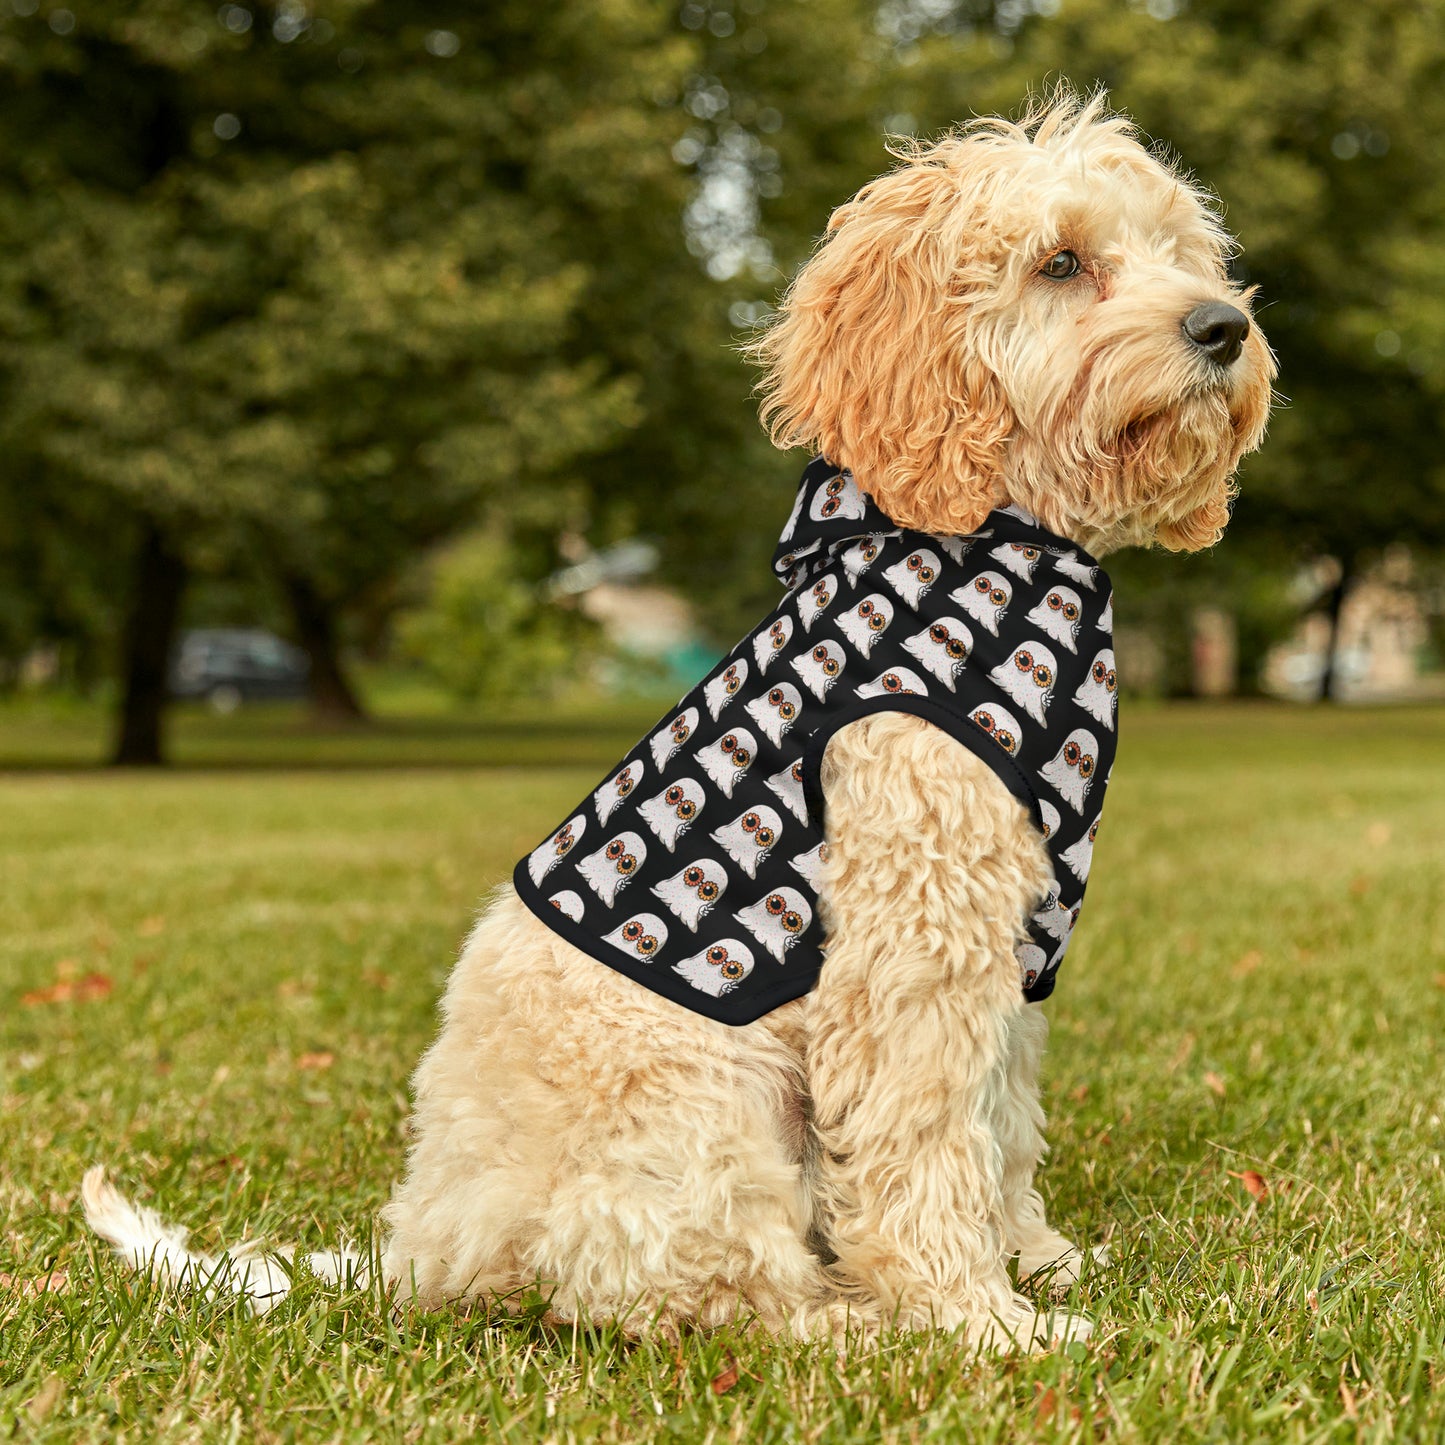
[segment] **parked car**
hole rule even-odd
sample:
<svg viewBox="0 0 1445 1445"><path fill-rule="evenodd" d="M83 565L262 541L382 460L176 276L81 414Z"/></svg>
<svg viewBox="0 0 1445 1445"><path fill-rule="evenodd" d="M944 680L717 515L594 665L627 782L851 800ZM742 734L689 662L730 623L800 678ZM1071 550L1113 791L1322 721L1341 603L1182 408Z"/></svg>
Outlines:
<svg viewBox="0 0 1445 1445"><path fill-rule="evenodd" d="M263 629L195 629L183 634L172 661L169 679L170 694L177 699L207 700L217 712L230 713L247 701L300 698L306 694L310 662L302 650Z"/></svg>

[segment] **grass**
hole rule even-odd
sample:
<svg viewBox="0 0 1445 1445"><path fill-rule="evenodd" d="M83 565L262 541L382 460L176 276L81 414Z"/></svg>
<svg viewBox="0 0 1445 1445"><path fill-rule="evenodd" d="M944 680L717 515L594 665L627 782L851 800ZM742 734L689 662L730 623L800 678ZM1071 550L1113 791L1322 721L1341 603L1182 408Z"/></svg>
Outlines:
<svg viewBox="0 0 1445 1445"><path fill-rule="evenodd" d="M189 761L251 763L150 777L41 770L0 779L0 1439L103 1441L782 1440L1436 1441L1445 1438L1445 1098L1441 1086L1445 1024L1445 711L1137 708L1127 721L1084 923L1050 1012L1055 1029L1046 1085L1054 1153L1043 1184L1061 1228L1114 1249L1075 1301L1100 1322L1090 1346L1025 1361L974 1360L955 1338L910 1336L841 1363L828 1351L724 1335L686 1340L681 1351L456 1312L394 1317L371 1292L329 1290L307 1278L272 1316L156 1293L92 1247L76 1218L77 1182L87 1163L109 1161L133 1194L192 1226L203 1247L250 1232L317 1246L366 1229L403 1161L407 1072L434 1029L434 1001L479 896L600 774L656 708L603 729L580 715L490 729L394 728L388 742L320 739L281 719L228 749L213 727ZM260 761L346 761L346 749L366 749L365 768L260 768ZM34 759L34 749L0 720L0 755Z"/></svg>

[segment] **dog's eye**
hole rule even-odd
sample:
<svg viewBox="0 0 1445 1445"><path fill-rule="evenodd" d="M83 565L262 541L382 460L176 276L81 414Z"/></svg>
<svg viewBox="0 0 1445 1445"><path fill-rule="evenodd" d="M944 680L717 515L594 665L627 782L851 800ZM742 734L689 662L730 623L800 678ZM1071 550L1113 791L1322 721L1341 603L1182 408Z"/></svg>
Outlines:
<svg viewBox="0 0 1445 1445"><path fill-rule="evenodd" d="M1065 249L1055 253L1046 260L1040 268L1040 274L1052 280L1067 280L1078 274L1083 269L1076 253Z"/></svg>

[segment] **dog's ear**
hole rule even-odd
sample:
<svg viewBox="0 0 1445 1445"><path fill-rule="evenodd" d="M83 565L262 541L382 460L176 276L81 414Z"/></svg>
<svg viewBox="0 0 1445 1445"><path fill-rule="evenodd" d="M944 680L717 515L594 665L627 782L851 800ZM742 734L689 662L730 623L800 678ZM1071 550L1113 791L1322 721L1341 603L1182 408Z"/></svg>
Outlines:
<svg viewBox="0 0 1445 1445"><path fill-rule="evenodd" d="M776 446L809 446L846 468L892 520L904 526L944 533L972 533L1002 500L1002 455L1014 421L998 380L979 353L969 294L969 240L961 202L967 185L969 141L955 138L912 156L905 164L867 186L832 216L827 235L788 289L773 323L748 351L764 368L762 417Z"/></svg>

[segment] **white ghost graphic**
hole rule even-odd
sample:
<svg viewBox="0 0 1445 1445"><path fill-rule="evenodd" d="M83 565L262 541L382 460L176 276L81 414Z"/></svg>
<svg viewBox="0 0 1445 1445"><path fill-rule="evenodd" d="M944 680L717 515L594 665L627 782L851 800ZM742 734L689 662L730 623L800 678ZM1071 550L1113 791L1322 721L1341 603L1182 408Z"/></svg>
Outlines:
<svg viewBox="0 0 1445 1445"><path fill-rule="evenodd" d="M976 543L993 535L992 529L987 529L965 536L949 536L934 534L933 539L944 553L956 563L960 565Z"/></svg>
<svg viewBox="0 0 1445 1445"><path fill-rule="evenodd" d="M699 858L652 888L651 892L692 932L696 932L700 922L711 910L726 889L728 880L723 864L710 859Z"/></svg>
<svg viewBox="0 0 1445 1445"><path fill-rule="evenodd" d="M949 596L970 616L981 623L992 635L998 636L999 624L1012 600L1012 585L1008 580L995 571L983 571L972 582L953 591Z"/></svg>
<svg viewBox="0 0 1445 1445"><path fill-rule="evenodd" d="M1016 518L1030 526L1037 527L1039 522L1034 515L1017 504L1009 503L997 509L1000 513Z"/></svg>
<svg viewBox="0 0 1445 1445"><path fill-rule="evenodd" d="M574 922L580 922L584 913L584 904L580 896L573 890L562 890L549 898L548 903Z"/></svg>
<svg viewBox="0 0 1445 1445"><path fill-rule="evenodd" d="M1048 935L1060 941L1066 941L1077 920L1078 906L1069 907L1063 904L1056 890L1051 890L1044 900L1039 910L1032 915L1034 922Z"/></svg>
<svg viewBox="0 0 1445 1445"><path fill-rule="evenodd" d="M634 760L623 767L598 789L594 795L594 803L599 822L605 825L608 819L624 799L632 793L646 772L645 761Z"/></svg>
<svg viewBox="0 0 1445 1445"><path fill-rule="evenodd" d="M827 692L837 680L845 664L846 655L840 644L833 642L818 643L809 653L793 658L792 666L807 687L820 701L825 700Z"/></svg>
<svg viewBox="0 0 1445 1445"><path fill-rule="evenodd" d="M882 574L884 578L910 607L916 607L940 574L941 566L938 556L929 549L923 548L909 554L905 559L886 568Z"/></svg>
<svg viewBox="0 0 1445 1445"><path fill-rule="evenodd" d="M577 871L604 903L610 907L618 894L630 881L646 861L647 849L642 837L633 831L626 831L609 840L603 847L584 857L577 864Z"/></svg>
<svg viewBox="0 0 1445 1445"><path fill-rule="evenodd" d="M747 679L749 671L746 659L733 659L723 671L709 681L704 688L704 699L711 717L715 721L723 710L735 697Z"/></svg>
<svg viewBox="0 0 1445 1445"><path fill-rule="evenodd" d="M1031 988L1046 967L1047 958L1043 950L1034 944L1028 943L1017 946L1015 956L1019 967L1022 988Z"/></svg>
<svg viewBox="0 0 1445 1445"><path fill-rule="evenodd" d="M656 795L638 804L639 815L669 851L673 851L678 840L693 823L705 804L706 794L701 784L693 778L685 777L675 781Z"/></svg>
<svg viewBox="0 0 1445 1445"><path fill-rule="evenodd" d="M927 695L927 687L921 678L910 669L899 667L883 673L871 681L859 687L857 695L861 698L895 695Z"/></svg>
<svg viewBox="0 0 1445 1445"><path fill-rule="evenodd" d="M774 621L767 632L758 635L754 643L755 658L760 675L766 674L769 666L778 653L785 648L792 635L795 625L792 616L783 616Z"/></svg>
<svg viewBox="0 0 1445 1445"><path fill-rule="evenodd" d="M1031 580L1042 554L1040 549L1034 546L1015 542L1001 544L990 550L989 555L1000 563L1008 570L1024 580Z"/></svg>
<svg viewBox="0 0 1445 1445"><path fill-rule="evenodd" d="M737 728L696 753L697 760L723 794L730 798L737 783L751 766L757 756L757 741L747 729Z"/></svg>
<svg viewBox="0 0 1445 1445"><path fill-rule="evenodd" d="M1011 756L1017 756L1022 735L1020 725L1007 710L994 704L985 704L975 707L969 714L970 718Z"/></svg>
<svg viewBox="0 0 1445 1445"><path fill-rule="evenodd" d="M1090 788L1098 753L1097 739L1086 729L1075 729L1068 737L1054 759L1042 766L1040 773L1075 811L1082 814L1084 802Z"/></svg>
<svg viewBox="0 0 1445 1445"><path fill-rule="evenodd" d="M751 948L736 939L728 938L719 941L706 949L680 961L672 969L700 991L715 997L720 997L730 992L753 971L754 963Z"/></svg>
<svg viewBox="0 0 1445 1445"><path fill-rule="evenodd" d="M783 886L759 902L733 914L780 963L784 962L786 952L803 934L812 920L811 908L799 891Z"/></svg>
<svg viewBox="0 0 1445 1445"><path fill-rule="evenodd" d="M875 593L865 598L856 607L839 618L837 624L839 629L866 659L869 655L876 639L891 624L894 614L893 604L881 594Z"/></svg>
<svg viewBox="0 0 1445 1445"><path fill-rule="evenodd" d="M656 767L660 770L666 763L690 738L698 726L699 712L695 707L686 710L670 721L649 740Z"/></svg>
<svg viewBox="0 0 1445 1445"><path fill-rule="evenodd" d="M811 890L817 891L821 884L823 871L828 861L828 844L824 842L813 848L793 856L790 860L790 866L803 877Z"/></svg>
<svg viewBox="0 0 1445 1445"><path fill-rule="evenodd" d="M1111 731L1114 731L1114 720L1117 701L1117 681L1114 655L1112 649L1101 649L1094 657L1087 677L1074 694L1074 700L1098 721Z"/></svg>
<svg viewBox="0 0 1445 1445"><path fill-rule="evenodd" d="M1051 650L1038 641L1018 646L1008 659L991 670L989 676L1011 699L1020 704L1031 717L1042 724L1057 680L1057 661Z"/></svg>
<svg viewBox="0 0 1445 1445"><path fill-rule="evenodd" d="M1052 838L1057 834L1061 821L1061 816L1055 806L1046 799L1039 798L1037 802L1042 821L1043 830L1042 835L1045 840Z"/></svg>
<svg viewBox="0 0 1445 1445"><path fill-rule="evenodd" d="M796 688L788 683L781 683L769 690L767 694L756 698L746 705L746 710L754 719L762 731L775 746L780 744L783 736L795 723L801 711L802 703L801 696Z"/></svg>
<svg viewBox="0 0 1445 1445"><path fill-rule="evenodd" d="M630 954L648 962L667 944L668 928L657 915L646 911L635 915L608 934L602 938L626 954Z"/></svg>
<svg viewBox="0 0 1445 1445"><path fill-rule="evenodd" d="M808 815L804 792L802 760L799 760L766 779L767 786L777 795L799 821L806 823Z"/></svg>
<svg viewBox="0 0 1445 1445"><path fill-rule="evenodd" d="M1107 634L1112 635L1113 624L1112 591L1106 602L1105 607L1096 624L1097 629Z"/></svg>
<svg viewBox="0 0 1445 1445"><path fill-rule="evenodd" d="M1087 881L1091 865L1093 850L1101 815L1096 815L1085 835L1061 853L1061 858L1082 884Z"/></svg>
<svg viewBox="0 0 1445 1445"><path fill-rule="evenodd" d="M788 541L793 535L805 501L806 495L800 486L797 493L788 519L780 535L780 543Z"/></svg>
<svg viewBox="0 0 1445 1445"><path fill-rule="evenodd" d="M964 623L956 618L940 617L927 628L907 639L903 645L929 672L941 681L952 691L955 687L954 681L965 665L973 646L972 632Z"/></svg>
<svg viewBox="0 0 1445 1445"><path fill-rule="evenodd" d="M1026 620L1033 622L1052 638L1067 647L1070 652L1076 652L1075 641L1080 625L1082 610L1079 595L1072 589L1062 585L1052 589L1026 616Z"/></svg>
<svg viewBox="0 0 1445 1445"><path fill-rule="evenodd" d="M752 879L759 865L775 845L782 831L782 821L776 811L765 805L748 811L711 833L711 837L724 848L742 870Z"/></svg>
<svg viewBox="0 0 1445 1445"><path fill-rule="evenodd" d="M810 632L813 624L832 602L837 593L837 580L835 575L830 573L816 581L806 592L800 593L798 603L799 617L805 632Z"/></svg>
<svg viewBox="0 0 1445 1445"><path fill-rule="evenodd" d="M846 579L852 585L856 586L861 576L877 560L882 542L898 533L873 533L860 538L840 553L839 560L843 567Z"/></svg>
<svg viewBox="0 0 1445 1445"><path fill-rule="evenodd" d="M1089 590L1095 590L1095 581L1098 571L1097 567L1082 562L1073 550L1059 550L1051 548L1047 549L1054 560L1053 564L1056 571Z"/></svg>
<svg viewBox="0 0 1445 1445"><path fill-rule="evenodd" d="M845 470L814 491L809 508L809 518L818 521L860 519L866 515L867 501L850 472Z"/></svg>
<svg viewBox="0 0 1445 1445"><path fill-rule="evenodd" d="M587 823L585 815L579 814L570 820L529 855L528 871L534 885L539 887L542 880L561 859L569 853L584 833Z"/></svg>

